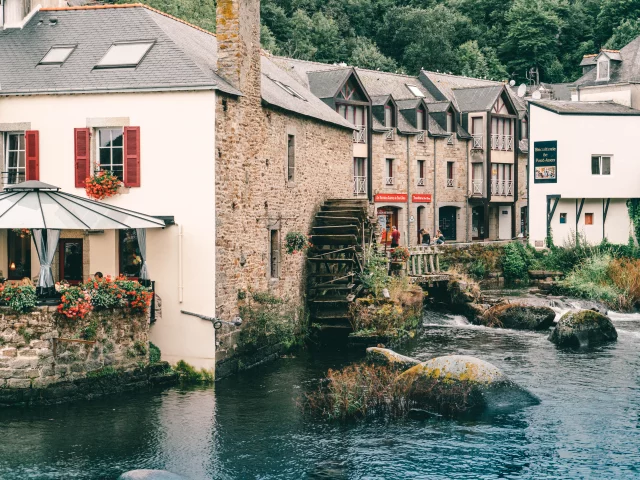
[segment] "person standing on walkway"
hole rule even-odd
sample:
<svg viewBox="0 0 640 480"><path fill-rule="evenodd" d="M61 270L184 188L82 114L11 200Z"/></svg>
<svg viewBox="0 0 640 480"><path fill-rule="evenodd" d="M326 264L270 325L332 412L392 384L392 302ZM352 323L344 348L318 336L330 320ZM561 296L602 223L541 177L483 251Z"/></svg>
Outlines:
<svg viewBox="0 0 640 480"><path fill-rule="evenodd" d="M400 240L400 233L395 225L392 227L391 238L391 248L395 248L399 246Z"/></svg>
<svg viewBox="0 0 640 480"><path fill-rule="evenodd" d="M431 243L431 237L429 233L426 229L422 229L420 233L421 233L421 243L424 245L430 245Z"/></svg>

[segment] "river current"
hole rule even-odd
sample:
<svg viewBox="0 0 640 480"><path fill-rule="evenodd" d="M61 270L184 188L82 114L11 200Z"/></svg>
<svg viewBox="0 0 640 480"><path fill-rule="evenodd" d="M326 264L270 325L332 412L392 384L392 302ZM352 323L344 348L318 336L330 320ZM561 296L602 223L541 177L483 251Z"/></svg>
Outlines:
<svg viewBox="0 0 640 480"><path fill-rule="evenodd" d="M302 416L296 404L302 393L313 387L326 370L355 360L346 353L302 353L219 382L212 388L177 389L121 395L104 399L41 408L0 410L0 479L114 479L124 471L137 468L166 469L194 480L207 479L390 479L640 479L640 315L609 313L620 335L617 343L581 351L559 350L546 339L546 333L521 332L472 326L464 318L426 311L425 328L418 339L398 351L424 360L446 354L474 355L497 365L512 379L541 398L541 404L496 417L461 421L435 417L419 420L357 422L349 425L328 424Z"/></svg>

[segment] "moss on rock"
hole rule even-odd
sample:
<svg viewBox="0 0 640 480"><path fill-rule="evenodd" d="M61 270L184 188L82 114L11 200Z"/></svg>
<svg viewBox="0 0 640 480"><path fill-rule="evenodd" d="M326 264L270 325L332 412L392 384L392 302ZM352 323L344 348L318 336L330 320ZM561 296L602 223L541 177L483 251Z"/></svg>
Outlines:
<svg viewBox="0 0 640 480"><path fill-rule="evenodd" d="M479 318L479 323L486 326L523 330L545 330L553 326L554 321L556 314L554 310L549 307L541 306L532 306L520 304L501 304L493 307L486 311L483 316Z"/></svg>
<svg viewBox="0 0 640 480"><path fill-rule="evenodd" d="M559 346L575 347L590 346L609 342L617 340L617 332L611 320L606 316L591 310L576 311L568 312L561 318L556 327L550 335L549 340Z"/></svg>

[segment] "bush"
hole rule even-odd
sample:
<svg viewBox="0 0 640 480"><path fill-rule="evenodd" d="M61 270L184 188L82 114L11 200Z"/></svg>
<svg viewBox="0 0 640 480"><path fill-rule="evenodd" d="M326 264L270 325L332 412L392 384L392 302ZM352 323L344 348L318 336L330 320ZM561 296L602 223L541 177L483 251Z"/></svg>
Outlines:
<svg viewBox="0 0 640 480"><path fill-rule="evenodd" d="M31 285L5 285L0 286L0 304L8 306L17 313L27 313L35 308L37 300L36 288Z"/></svg>
<svg viewBox="0 0 640 480"><path fill-rule="evenodd" d="M521 242L512 242L504 246L504 255L502 261L502 269L506 281L512 283L518 281L528 281L528 272L533 256Z"/></svg>
<svg viewBox="0 0 640 480"><path fill-rule="evenodd" d="M376 297L381 297L383 289L388 287L391 278L388 273L389 269L388 261L385 256L377 254L371 250L370 250L365 261L365 270L358 276L364 288L368 290Z"/></svg>
<svg viewBox="0 0 640 480"><path fill-rule="evenodd" d="M611 282L608 275L609 265L611 261L611 256L607 254L598 254L594 256L586 259L577 266L566 278L561 284L561 288L566 294L597 301L603 301L612 308L621 308L623 304L627 302L622 298L622 292L616 287Z"/></svg>
<svg viewBox="0 0 640 480"><path fill-rule="evenodd" d="M607 276L611 281L623 294L626 305L626 309L630 309L637 305L640 300L640 259L613 259L608 266Z"/></svg>
<svg viewBox="0 0 640 480"><path fill-rule="evenodd" d="M59 313L70 319L84 319L92 309L91 298L88 292L79 286L60 285L61 301L57 308L58 313Z"/></svg>
<svg viewBox="0 0 640 480"><path fill-rule="evenodd" d="M301 342L306 335L306 327L303 321L303 312L301 308L287 300L276 297L266 292L251 292L248 299L247 303L240 308L240 314L243 321L239 339L242 347L248 350L253 350L270 343L282 343L286 350Z"/></svg>
<svg viewBox="0 0 640 480"><path fill-rule="evenodd" d="M467 272L474 278L479 280L485 278L489 272L483 260L477 260L468 267Z"/></svg>
<svg viewBox="0 0 640 480"><path fill-rule="evenodd" d="M180 360L173 369L178 375L179 381L183 384L208 383L213 383L214 378L212 373L204 369L199 370L182 360Z"/></svg>
<svg viewBox="0 0 640 480"><path fill-rule="evenodd" d="M161 350L156 345L151 342L149 342L149 362L152 364L159 362L161 359Z"/></svg>

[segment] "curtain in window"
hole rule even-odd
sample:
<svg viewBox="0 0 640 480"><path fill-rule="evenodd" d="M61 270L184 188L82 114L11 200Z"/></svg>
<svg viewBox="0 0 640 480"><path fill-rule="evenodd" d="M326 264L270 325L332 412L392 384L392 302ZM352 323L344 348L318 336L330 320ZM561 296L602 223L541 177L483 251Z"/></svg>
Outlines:
<svg viewBox="0 0 640 480"><path fill-rule="evenodd" d="M57 230L49 229L45 230L41 229L35 229L31 231L37 252L40 264L40 269L38 281L38 292L43 294L45 290L51 289L55 286L52 271L52 262L57 249L58 243L60 236L61 230ZM46 230L46 239L44 234Z"/></svg>
<svg viewBox="0 0 640 480"><path fill-rule="evenodd" d="M142 228L137 228L136 231L138 242L140 252L142 261L139 279L142 280L149 280L148 268L147 266L146 243L146 229Z"/></svg>

